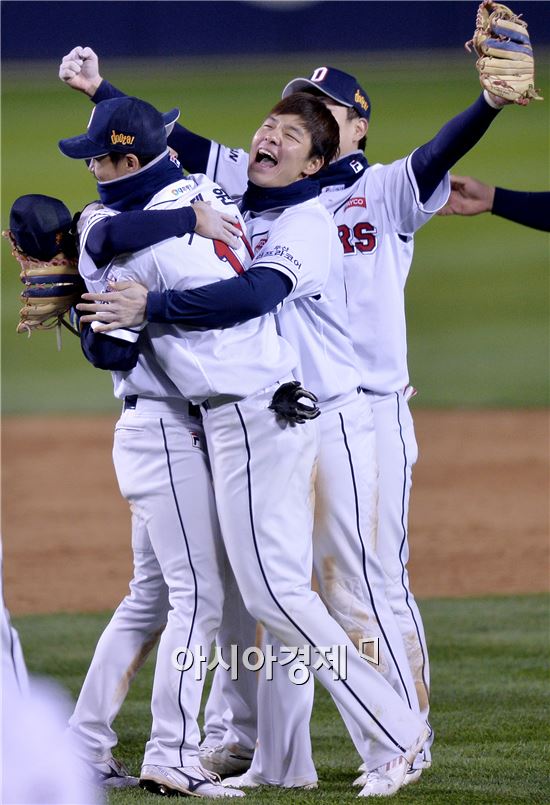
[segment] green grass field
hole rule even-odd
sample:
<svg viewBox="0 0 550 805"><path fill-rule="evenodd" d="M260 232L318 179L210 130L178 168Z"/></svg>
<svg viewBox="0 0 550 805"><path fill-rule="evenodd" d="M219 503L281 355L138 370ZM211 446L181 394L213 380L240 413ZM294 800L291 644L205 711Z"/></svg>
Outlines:
<svg viewBox="0 0 550 805"><path fill-rule="evenodd" d="M422 391L417 404L435 406L541 406L548 402L549 239L546 235L487 215L471 219L437 218L418 234L414 265L408 288L409 351L412 382ZM73 211L95 197L94 181L82 165L62 157L56 146L58 139L84 131L92 107L86 98L63 87L57 78L56 63L29 66L24 73L5 63L2 87L2 226L7 226L11 202L22 193L37 192L61 197ZM101 72L128 92L144 97L163 110L180 104L183 124L230 145L247 147L251 135L290 77L306 73L317 63L328 62L325 56L238 63L173 62L161 68L157 62L105 63ZM330 61L358 75L372 96L373 109L367 154L371 162L387 162L403 156L432 136L441 125L475 99L479 89L472 59L465 54L452 60L434 52L421 58L406 54L371 58L366 65L360 58L335 56ZM20 284L5 241L2 246L2 401L4 413L116 410L109 376L85 364L75 338L66 333L62 353L57 352L53 333L39 333L30 340L14 332L18 317ZM549 53L538 53L538 82L547 100L524 109L506 108L478 146L457 166L456 171L516 189L548 190Z"/></svg>
<svg viewBox="0 0 550 805"><path fill-rule="evenodd" d="M432 667L432 722L436 732L432 768L424 773L419 784L401 790L394 801L419 805L504 805L510 803L549 804L548 765L550 758L548 663L549 597L539 596L460 600L436 599L423 602L421 606L429 642ZM69 615L29 616L15 619L30 671L50 675L66 686L73 696L78 694L94 645L109 615L104 613L95 615ZM350 785L359 761L337 713L327 695L318 688L312 726L314 754L321 784L317 792L278 791L265 788L246 796L249 803L352 803L356 797ZM151 658L136 679L115 726L120 738L118 755L138 774L150 723L149 701L152 666ZM158 797L140 790L112 792L108 801L113 805L160 802Z"/></svg>

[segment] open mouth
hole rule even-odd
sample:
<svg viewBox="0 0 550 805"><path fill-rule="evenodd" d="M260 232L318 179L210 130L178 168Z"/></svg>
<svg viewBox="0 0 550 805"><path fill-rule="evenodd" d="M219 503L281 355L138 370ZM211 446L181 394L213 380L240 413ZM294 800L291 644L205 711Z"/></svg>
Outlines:
<svg viewBox="0 0 550 805"><path fill-rule="evenodd" d="M275 166L279 163L275 156L263 148L259 148L256 155L255 162L266 166Z"/></svg>

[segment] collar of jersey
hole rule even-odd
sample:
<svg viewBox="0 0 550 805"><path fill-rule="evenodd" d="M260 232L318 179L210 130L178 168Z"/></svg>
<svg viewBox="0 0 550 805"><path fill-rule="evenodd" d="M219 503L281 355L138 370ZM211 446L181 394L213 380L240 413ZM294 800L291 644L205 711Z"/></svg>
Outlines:
<svg viewBox="0 0 550 805"><path fill-rule="evenodd" d="M182 170L178 163L172 160L168 152L137 172L117 180L103 183L97 182L99 196L104 205L119 211L126 211L143 209L153 196L166 186L182 179Z"/></svg>
<svg viewBox="0 0 550 805"><path fill-rule="evenodd" d="M304 178L284 187L268 188L262 188L249 181L241 202L241 212L249 212L260 213L270 209L285 208L302 203L319 195L320 191L320 184L315 180Z"/></svg>
<svg viewBox="0 0 550 805"><path fill-rule="evenodd" d="M315 178L320 184L322 189L335 185L346 187L353 185L364 173L369 166L367 159L364 154L358 151L347 155L332 163L317 174Z"/></svg>

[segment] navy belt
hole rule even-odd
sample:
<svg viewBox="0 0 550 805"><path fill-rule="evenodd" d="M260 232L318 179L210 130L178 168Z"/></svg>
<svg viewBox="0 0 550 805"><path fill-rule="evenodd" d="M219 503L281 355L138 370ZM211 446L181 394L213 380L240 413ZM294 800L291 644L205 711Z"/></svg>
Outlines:
<svg viewBox="0 0 550 805"><path fill-rule="evenodd" d="M139 395L129 395L124 398L122 411L125 412L130 410L134 410L137 408L139 397ZM201 418L200 406L194 404L188 401L188 412L189 416L197 418Z"/></svg>

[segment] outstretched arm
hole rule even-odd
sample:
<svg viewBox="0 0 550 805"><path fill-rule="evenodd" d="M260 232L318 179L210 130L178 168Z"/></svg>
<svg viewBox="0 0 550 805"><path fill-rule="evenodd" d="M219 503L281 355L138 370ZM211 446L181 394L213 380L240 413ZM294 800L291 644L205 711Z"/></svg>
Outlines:
<svg viewBox="0 0 550 805"><path fill-rule="evenodd" d="M544 231L550 231L550 192L527 192L515 191L489 185L471 177L451 176L451 193L447 203L440 212L441 215L456 215L470 216L488 212L529 227Z"/></svg>
<svg viewBox="0 0 550 805"><path fill-rule="evenodd" d="M445 124L433 139L421 146L412 154L411 165L419 190L421 203L426 203L446 174L481 138L507 101L496 99L484 91L474 104Z"/></svg>
<svg viewBox="0 0 550 805"><path fill-rule="evenodd" d="M148 292L147 288L136 282L119 282L112 285L113 291L101 294L85 293L81 298L86 301L77 305L84 322L98 321L103 323L96 327L96 332L110 332L120 328L133 327L145 321L182 324L190 328L202 328L215 329L233 326L238 323L263 315L275 309L290 292L292 283L288 277L277 270L259 266L249 270L237 277L213 283L188 291Z"/></svg>

